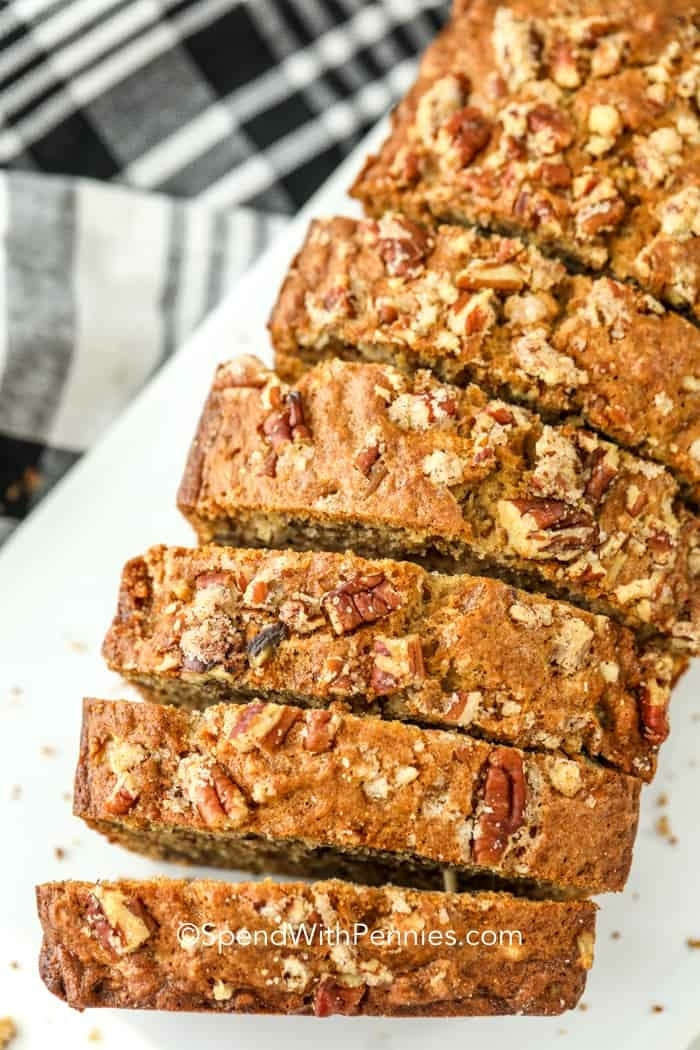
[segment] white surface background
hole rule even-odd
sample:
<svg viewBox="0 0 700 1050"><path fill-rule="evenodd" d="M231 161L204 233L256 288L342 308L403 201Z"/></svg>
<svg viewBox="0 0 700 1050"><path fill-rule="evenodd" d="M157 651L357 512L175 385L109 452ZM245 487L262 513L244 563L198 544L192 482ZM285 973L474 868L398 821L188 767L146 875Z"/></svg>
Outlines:
<svg viewBox="0 0 700 1050"><path fill-rule="evenodd" d="M99 1011L78 1015L50 996L36 976L40 934L34 908L34 883L53 879L192 874L194 870L155 864L106 843L71 816L70 796L83 696L131 696L128 688L102 667L98 648L113 613L122 562L154 542L192 543L191 533L174 508L175 493L190 440L217 361L243 351L270 354L264 325L281 279L310 215L349 210L343 192L367 147L363 146L228 300L146 390L97 447L46 500L0 554L0 1008L0 1016L13 1015L22 1032L13 1050L68 1050L90 1045L89 1036L97 1028L104 1050L173 1048L272 1050L283 1040L286 1050L308 1050L331 1041L335 1050L417 1050L429 1040L441 1050L547 1050L560 1047L572 1050L687 1050L700 1031L700 950L689 950L687 938L700 938L700 795L700 675L697 660L673 699L673 735L664 750L657 781L645 791L640 831L631 879L625 894L602 898L595 963L584 1000L588 1008L557 1019L420 1020L274 1018L177 1015ZM660 813L666 813L679 843L673 846L653 830ZM662 792L669 796L666 808L657 803ZM67 851L63 860L54 856L56 846Z"/></svg>

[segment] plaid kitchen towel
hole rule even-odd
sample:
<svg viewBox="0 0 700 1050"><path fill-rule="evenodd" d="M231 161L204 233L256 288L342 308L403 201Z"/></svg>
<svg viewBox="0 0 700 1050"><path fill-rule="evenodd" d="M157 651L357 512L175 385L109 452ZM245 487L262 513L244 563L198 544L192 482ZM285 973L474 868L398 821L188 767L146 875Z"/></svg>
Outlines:
<svg viewBox="0 0 700 1050"><path fill-rule="evenodd" d="M218 300L287 219L326 178L411 82L416 56L440 27L448 6L443 0L112 0L10 0L0 6L0 346L0 541L5 538Z"/></svg>

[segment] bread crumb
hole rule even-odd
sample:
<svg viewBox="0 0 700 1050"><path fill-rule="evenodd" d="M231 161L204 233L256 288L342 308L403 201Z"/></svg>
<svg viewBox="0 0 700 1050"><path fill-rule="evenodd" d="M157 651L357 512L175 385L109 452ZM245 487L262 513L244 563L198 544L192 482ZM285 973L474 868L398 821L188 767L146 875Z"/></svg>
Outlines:
<svg viewBox="0 0 700 1050"><path fill-rule="evenodd" d="M617 940L621 939L621 932L617 930L613 930L610 935L612 940Z"/></svg>
<svg viewBox="0 0 700 1050"><path fill-rule="evenodd" d="M88 1034L88 1041L94 1043L102 1041L102 1034L99 1028L92 1028Z"/></svg>
<svg viewBox="0 0 700 1050"><path fill-rule="evenodd" d="M652 1012L656 1014L660 1014L660 1013L664 1012L664 1006L659 1004L653 1004L651 1008Z"/></svg>
<svg viewBox="0 0 700 1050"><path fill-rule="evenodd" d="M638 891L634 891L631 895L631 899L635 901L639 901L640 899L640 895Z"/></svg>
<svg viewBox="0 0 700 1050"><path fill-rule="evenodd" d="M66 850L60 846L56 846L54 849L54 855L56 859L60 861L65 859L66 855Z"/></svg>
<svg viewBox="0 0 700 1050"><path fill-rule="evenodd" d="M72 800L72 793L69 791L65 791L62 793L62 797L64 801L69 802Z"/></svg>
<svg viewBox="0 0 700 1050"><path fill-rule="evenodd" d="M581 1002L578 1007L579 1011L584 1012L588 1011L589 1007L587 1002Z"/></svg>
<svg viewBox="0 0 700 1050"><path fill-rule="evenodd" d="M688 948L692 950L700 950L700 938L688 938L686 942Z"/></svg>
<svg viewBox="0 0 700 1050"><path fill-rule="evenodd" d="M68 639L67 643L70 650L77 653L84 653L88 651L88 645L84 642L78 640L72 639Z"/></svg>
<svg viewBox="0 0 700 1050"><path fill-rule="evenodd" d="M5 1050L18 1035L18 1029L16 1024L10 1016L0 1018L0 1050Z"/></svg>
<svg viewBox="0 0 700 1050"><path fill-rule="evenodd" d="M672 832L670 822L666 814L661 815L655 823L655 830L658 835L664 838L672 845L678 844L678 839Z"/></svg>
<svg viewBox="0 0 700 1050"><path fill-rule="evenodd" d="M40 752L43 757L55 757L57 753L56 748L51 745L41 745Z"/></svg>
<svg viewBox="0 0 700 1050"><path fill-rule="evenodd" d="M666 793L661 793L657 799L657 806L662 807L666 806L668 803L668 797Z"/></svg>
<svg viewBox="0 0 700 1050"><path fill-rule="evenodd" d="M15 970L19 970L20 969L20 965L18 961L14 960L12 960L9 965L11 969Z"/></svg>

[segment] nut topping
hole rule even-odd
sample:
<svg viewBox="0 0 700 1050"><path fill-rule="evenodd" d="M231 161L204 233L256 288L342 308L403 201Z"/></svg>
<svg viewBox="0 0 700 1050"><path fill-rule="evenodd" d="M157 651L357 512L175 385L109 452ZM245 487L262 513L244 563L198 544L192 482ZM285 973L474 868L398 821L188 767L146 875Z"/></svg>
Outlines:
<svg viewBox="0 0 700 1050"><path fill-rule="evenodd" d="M139 899L127 896L120 891L97 885L90 894L86 909L86 916L88 925L104 948L113 955L119 956L129 954L135 951L150 938L157 928L156 922Z"/></svg>
<svg viewBox="0 0 700 1050"><path fill-rule="evenodd" d="M282 745L286 736L299 717L298 713L295 709L275 704L267 704L261 701L254 701L243 708L229 732L229 742L239 751L248 752L259 746L268 751L274 751Z"/></svg>
<svg viewBox="0 0 700 1050"><path fill-rule="evenodd" d="M275 453L279 453L288 442L293 442L297 439L302 440L310 439L311 435L305 421L302 398L300 392L292 389L286 396L282 405L271 412L262 425L262 429L265 436Z"/></svg>
<svg viewBox="0 0 700 1050"><path fill-rule="evenodd" d="M317 988L314 1000L314 1014L318 1017L327 1017L335 1014L350 1015L359 1013L359 1007L366 990L366 984L361 984L354 987L342 984L330 977L326 977L321 980Z"/></svg>
<svg viewBox="0 0 700 1050"><path fill-rule="evenodd" d="M509 542L516 551L525 557L539 558L550 557L565 560L575 557L578 551L595 546L598 541L598 526L590 515L573 507L562 501L551 499L516 499L512 500L501 500L498 505L498 514L501 524L507 532Z"/></svg>
<svg viewBox="0 0 700 1050"><path fill-rule="evenodd" d="M660 687L656 682L650 681L642 690L640 700L640 714L643 736L653 745L660 745L667 739L670 730L668 716L668 692Z"/></svg>
<svg viewBox="0 0 700 1050"><path fill-rule="evenodd" d="M402 638L377 638L373 645L374 663L371 678L371 686L378 694L386 694L411 685L423 679L425 673L421 642L418 635L413 634Z"/></svg>
<svg viewBox="0 0 700 1050"><path fill-rule="evenodd" d="M338 635L349 633L362 624L375 622L399 608L401 604L401 597L382 572L356 576L323 595L321 602L321 607L327 617L334 632Z"/></svg>
<svg viewBox="0 0 700 1050"><path fill-rule="evenodd" d="M491 263L485 260L475 260L456 275L455 280L457 287L463 290L477 290L489 288L499 291L510 292L518 291L526 284L526 274L521 267L513 263L505 264Z"/></svg>
<svg viewBox="0 0 700 1050"><path fill-rule="evenodd" d="M318 709L314 709L305 715L306 729L303 746L305 750L315 753L322 753L331 749L337 730L337 725L330 711Z"/></svg>
<svg viewBox="0 0 700 1050"><path fill-rule="evenodd" d="M209 828L216 828L224 825L236 827L245 821L248 811L248 805L242 791L217 762L209 762L200 755L191 755L182 759L178 768L177 780L181 783L185 795L199 813L202 819Z"/></svg>
<svg viewBox="0 0 700 1050"><path fill-rule="evenodd" d="M473 848L474 858L477 864L494 865L500 861L507 847L509 838L523 825L526 796L526 785L522 759L519 753L507 748L495 748L487 760L482 809L475 826Z"/></svg>
<svg viewBox="0 0 700 1050"><path fill-rule="evenodd" d="M432 245L430 237L422 227L402 216L394 215L385 215L376 223L377 249L385 265L388 274L395 277L416 278L422 270L425 258Z"/></svg>
<svg viewBox="0 0 700 1050"><path fill-rule="evenodd" d="M453 115L442 127L438 140L438 149L447 142L447 147L444 151L450 160L454 160L459 168L467 167L488 144L491 137L491 125L482 111L475 107L467 106Z"/></svg>
<svg viewBox="0 0 700 1050"><path fill-rule="evenodd" d="M246 649L250 665L255 668L261 668L271 659L279 645L288 636L288 629L284 623L279 622L268 625L264 628L247 643Z"/></svg>
<svg viewBox="0 0 700 1050"><path fill-rule="evenodd" d="M589 469L590 475L585 488L585 495L589 501L595 504L599 503L617 475L618 470L617 466L618 456L615 450L609 450L599 447L592 452Z"/></svg>

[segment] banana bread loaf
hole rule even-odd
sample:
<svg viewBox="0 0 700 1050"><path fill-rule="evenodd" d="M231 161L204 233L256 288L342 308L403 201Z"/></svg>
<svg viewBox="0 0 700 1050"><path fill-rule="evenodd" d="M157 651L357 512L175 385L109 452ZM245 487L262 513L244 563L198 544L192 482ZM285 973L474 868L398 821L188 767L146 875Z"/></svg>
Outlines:
<svg viewBox="0 0 700 1050"><path fill-rule="evenodd" d="M318 876L340 875L362 882L395 881L428 888L442 885L444 866L453 870L461 885L482 885L485 878L544 893L579 895L623 888L628 873L637 823L640 781L583 759L523 751L448 732L349 714L342 710L310 710L255 701L245 706L222 704L197 713L149 703L86 701L74 799L74 813L111 839L142 852L220 866Z"/></svg>
<svg viewBox="0 0 700 1050"><path fill-rule="evenodd" d="M505 233L524 234L537 244L581 267L606 268L674 306L700 314L700 126L696 101L700 82L700 9L694 0L624 0L613 7L601 0L574 0L563 7L559 0L476 0L459 6L455 17L425 54L417 83L394 113L391 135L377 156L369 158L353 190L373 216L392 208L414 217L473 223Z"/></svg>
<svg viewBox="0 0 700 1050"><path fill-rule="evenodd" d="M458 727L497 742L591 756L647 780L654 775L658 747L668 732L667 710L672 681L680 670L679 658L636 640L633 633L611 621L488 578L431 574L413 563L362 559L350 553L245 550L211 546L191 550L159 546L128 562L123 572L117 612L102 649L108 664L138 686L147 698L197 709L219 701L244 701L256 697L321 708L340 700L356 712L445 727Z"/></svg>
<svg viewBox="0 0 700 1050"><path fill-rule="evenodd" d="M582 429L546 426L535 413L487 397L476 386L461 389L443 384L424 371L412 377L386 364L321 361L290 388L252 357L219 366L189 457L177 502L201 540L250 546L351 548L361 554L411 558L443 570L494 574L524 588L541 590L625 622L645 636L666 635L680 648L696 652L700 641L700 531L698 520L679 502L676 483L664 468L623 451Z"/></svg>
<svg viewBox="0 0 700 1050"><path fill-rule="evenodd" d="M596 908L589 901L532 901L503 894L462 894L411 890L388 886L374 888L335 881L291 884L150 879L113 882L54 882L37 887L38 910L43 930L40 973L49 990L75 1008L103 1007L247 1013L437 1016L519 1014L558 1014L577 1005L592 962Z"/></svg>
<svg viewBox="0 0 700 1050"><path fill-rule="evenodd" d="M405 369L430 368L443 380L460 384L474 380L491 395L531 405L551 422L575 416L610 439L669 466L693 502L700 503L700 333L696 326L629 285L604 277L569 276L562 265L516 239L486 237L462 227L442 226L431 233L402 216L388 213L378 221L341 218L315 221L286 279L270 322L278 374L294 382L303 368L329 356L386 361Z"/></svg>

